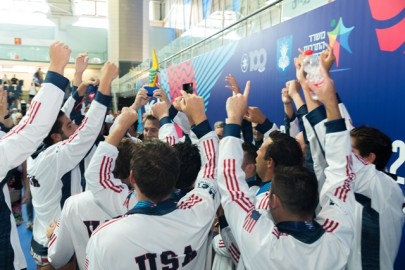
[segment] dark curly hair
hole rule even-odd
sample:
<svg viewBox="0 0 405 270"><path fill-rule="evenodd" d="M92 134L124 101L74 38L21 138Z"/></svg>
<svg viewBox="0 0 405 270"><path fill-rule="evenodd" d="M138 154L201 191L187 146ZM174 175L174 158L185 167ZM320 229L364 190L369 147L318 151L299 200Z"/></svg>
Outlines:
<svg viewBox="0 0 405 270"><path fill-rule="evenodd" d="M180 161L180 174L178 180L176 184L176 188L181 189L186 189L191 187L194 183L197 177L199 171L201 167L201 159L198 147L188 142L183 143L179 143L173 146L176 149L177 155Z"/></svg>
<svg viewBox="0 0 405 270"><path fill-rule="evenodd" d="M374 153L376 157L374 163L377 169L381 171L384 170L392 154L392 140L385 134L379 130L375 128L363 125L358 127L354 128L350 131L350 135L354 140L353 147L359 150L360 155L363 157L367 156L371 153Z"/></svg>
<svg viewBox="0 0 405 270"><path fill-rule="evenodd" d="M139 189L146 197L155 202L158 202L166 198L173 191L179 175L180 167L180 162L176 150L171 146L158 140L140 143L139 146L134 148L133 155L131 162L131 168L136 184Z"/></svg>
<svg viewBox="0 0 405 270"><path fill-rule="evenodd" d="M267 147L264 159L269 161L270 157L274 162L275 166L276 167L280 165L285 166L303 166L303 153L299 144L296 139L286 134L279 131L272 131L269 136L273 142Z"/></svg>

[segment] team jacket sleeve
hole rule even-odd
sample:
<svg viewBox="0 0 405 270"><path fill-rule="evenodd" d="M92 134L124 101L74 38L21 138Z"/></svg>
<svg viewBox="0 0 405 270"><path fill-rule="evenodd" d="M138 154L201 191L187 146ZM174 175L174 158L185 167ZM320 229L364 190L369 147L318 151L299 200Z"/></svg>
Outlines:
<svg viewBox="0 0 405 270"><path fill-rule="evenodd" d="M227 255L232 258L234 265L238 265L238 264L240 260L240 253L239 248L234 237L230 227L228 225L226 220L224 216L219 218L220 226L220 234L222 242L226 249L226 253L222 252L225 254L229 254ZM221 248L221 242L219 242Z"/></svg>
<svg viewBox="0 0 405 270"><path fill-rule="evenodd" d="M16 126L3 137L0 141L0 179L3 179L8 171L22 163L31 154L35 151L38 146L48 134L55 121L63 100L64 91L69 82L65 77L55 72L49 71L43 84L41 89L31 103L30 109L25 117L21 120L20 124Z"/></svg>
<svg viewBox="0 0 405 270"><path fill-rule="evenodd" d="M114 178L113 173L112 173L115 167L115 162L118 155L118 149L114 146L105 142L100 142L100 143L86 171L85 175L87 187L86 188L92 192L97 203L101 207L112 217L116 217L125 213L129 210L129 204L130 196L128 187L121 182L121 180Z"/></svg>
<svg viewBox="0 0 405 270"><path fill-rule="evenodd" d="M182 112L177 111L174 107L175 106L171 106L169 109L169 116L173 121L176 124L180 127L185 134L190 134L191 130L191 126L188 117Z"/></svg>
<svg viewBox="0 0 405 270"><path fill-rule="evenodd" d="M160 123L160 127L158 135L160 140L167 143L171 145L177 144L179 140L176 130L173 123L169 117L164 117L159 121Z"/></svg>
<svg viewBox="0 0 405 270"><path fill-rule="evenodd" d="M216 254L229 258L231 257L228 251L222 238L221 234L219 234L214 237L212 242L212 246Z"/></svg>
<svg viewBox="0 0 405 270"><path fill-rule="evenodd" d="M209 269L216 270L230 270L234 269L233 263L229 253L225 246L220 234L219 234L213 238L212 243L212 247L215 253L214 262L213 260L212 268Z"/></svg>
<svg viewBox="0 0 405 270"><path fill-rule="evenodd" d="M318 216L318 222L322 224L326 233L334 233L346 247L347 252L349 252L353 239L354 221L354 205L355 201L352 187L356 176L353 170L353 163L351 153L351 148L349 132L347 131L344 118L338 120L330 121L325 123L326 131L325 150L325 154L328 166L325 170L326 179L320 194L320 206L323 208Z"/></svg>
<svg viewBox="0 0 405 270"><path fill-rule="evenodd" d="M346 126L349 131L353 129L354 128L351 116L346 107L340 98L339 94L337 94L338 104L339 110L342 116L345 120Z"/></svg>
<svg viewBox="0 0 405 270"><path fill-rule="evenodd" d="M261 124L257 125L256 130L257 130L263 134L264 134L264 138L268 138L270 133L275 130L278 130L278 128L276 124L272 122L268 119L266 118L265 122L264 122Z"/></svg>
<svg viewBox="0 0 405 270"><path fill-rule="evenodd" d="M193 127L192 131L197 137L199 139L198 146L200 152L201 160L201 168L197 177L196 186L199 181L205 179L209 179L209 181L213 181L217 179L217 164L218 144L218 140L216 134L212 131L208 121L207 120L194 127Z"/></svg>
<svg viewBox="0 0 405 270"><path fill-rule="evenodd" d="M305 128L307 138L309 142L314 168L315 173L319 181L319 187L321 191L325 179L324 169L328 166L325 156L325 142L326 130L325 126L326 118L326 112L324 106L320 106L304 116L303 121ZM350 130L353 128L351 118L344 104L339 101L339 109L342 116L345 122L346 127Z"/></svg>
<svg viewBox="0 0 405 270"><path fill-rule="evenodd" d="M73 109L75 104L75 100L72 94L65 102L63 105L61 110L65 113L65 115L69 117L70 119L70 115Z"/></svg>
<svg viewBox="0 0 405 270"><path fill-rule="evenodd" d="M186 194L177 204L177 209L191 209L194 213L195 222L201 224L206 224L208 232L212 225L215 215L215 214L220 202L220 197L218 191L216 179L217 177L217 167L218 139L216 135L212 130L207 119L205 121L196 126L193 127L193 132L199 140L198 146L201 159L201 167L196 180L193 190Z"/></svg>
<svg viewBox="0 0 405 270"><path fill-rule="evenodd" d="M72 241L72 237L69 224L69 220L70 198L65 203L64 207L62 211L60 219L50 240L48 246L48 259L52 266L57 269L67 264L74 254L74 246Z"/></svg>
<svg viewBox="0 0 405 270"><path fill-rule="evenodd" d="M240 129L239 125L227 124L224 131L225 137L221 140L220 144L218 168L218 183L221 196L221 203L224 209L226 217L235 239L246 267L252 269L264 269L252 265L249 259L253 258L264 248L268 248L270 244L272 236L272 232L274 225L272 220L260 214L255 208L253 203L254 199L254 194L250 192L249 188L245 180L245 175L242 169L243 153L239 137Z"/></svg>
<svg viewBox="0 0 405 270"><path fill-rule="evenodd" d="M60 164L61 173L59 174L63 175L74 168L84 157L88 152L94 143L101 129L103 123L107 108L111 100L111 96L106 96L98 92L96 98L92 103L90 108L81 124L77 129L75 133L61 143L57 145L57 149L54 150L58 152L58 160Z"/></svg>
<svg viewBox="0 0 405 270"><path fill-rule="evenodd" d="M67 116L77 124L80 125L80 124L84 117L84 112L82 115L82 111L84 111L84 104L83 100L84 98L82 95L81 98L78 94L78 91L73 91L72 89L72 94L66 101L61 109L65 114Z"/></svg>
<svg viewBox="0 0 405 270"><path fill-rule="evenodd" d="M309 143L312 158L313 162L314 171L317 177L319 183L318 186L320 191L322 187L325 180L325 175L324 171L327 166L327 163L325 157L325 132L326 112L324 106L320 106L315 109L303 117L303 122L305 129L307 139Z"/></svg>
<svg viewBox="0 0 405 270"><path fill-rule="evenodd" d="M300 131L299 121L298 116L297 118L295 114L294 115L291 120L286 116L285 115L284 121L286 128L286 133L292 137L296 137ZM288 125L288 130L287 128Z"/></svg>

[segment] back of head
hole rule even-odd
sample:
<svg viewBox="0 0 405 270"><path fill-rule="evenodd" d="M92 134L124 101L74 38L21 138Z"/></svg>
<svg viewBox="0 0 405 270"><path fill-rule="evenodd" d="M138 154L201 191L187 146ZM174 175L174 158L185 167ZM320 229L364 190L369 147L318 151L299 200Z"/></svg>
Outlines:
<svg viewBox="0 0 405 270"><path fill-rule="evenodd" d="M296 139L286 134L279 131L272 131L269 136L273 142L267 148L265 156L265 160L272 159L275 165L275 167L280 166L303 166L303 154L300 146Z"/></svg>
<svg viewBox="0 0 405 270"><path fill-rule="evenodd" d="M225 122L223 121L218 121L214 123L214 128L224 128L225 126Z"/></svg>
<svg viewBox="0 0 405 270"><path fill-rule="evenodd" d="M186 189L192 187L197 177L199 171L201 167L201 159L198 147L190 143L184 142L186 143L179 143L174 145L180 162L180 174L178 180L176 184L176 188L181 189Z"/></svg>
<svg viewBox="0 0 405 270"><path fill-rule="evenodd" d="M115 164L115 169L114 167L113 173L114 177L120 179L120 180L124 180L128 178L130 174L131 159L133 155L134 148L138 146L132 139L128 138L123 138L120 143L118 147L118 151L119 151Z"/></svg>
<svg viewBox="0 0 405 270"><path fill-rule="evenodd" d="M57 133L61 133L62 127L62 123L60 119L64 114L64 112L63 111L59 111L57 118L56 118L55 122L52 127L46 138L43 140L44 144L49 145L55 144L52 138L51 137L52 134Z"/></svg>
<svg viewBox="0 0 405 270"><path fill-rule="evenodd" d="M385 134L379 130L375 128L363 125L359 127L353 128L350 133L351 137L354 139L354 143L353 147L357 149L362 157L368 156L371 152L375 154L375 158L374 162L373 162L378 170L384 170L392 154L392 140Z"/></svg>
<svg viewBox="0 0 405 270"><path fill-rule="evenodd" d="M255 164L256 162L257 153L257 149L252 143L248 142L244 141L246 142L243 142L242 147L244 154L244 162L248 164Z"/></svg>
<svg viewBox="0 0 405 270"><path fill-rule="evenodd" d="M318 202L318 182L315 174L304 167L300 166L292 166L288 167L284 166L279 166L275 171L275 172L271 188L271 194L276 194L280 199L286 211L293 215L304 218L309 216L312 217Z"/></svg>
<svg viewBox="0 0 405 270"><path fill-rule="evenodd" d="M173 190L178 179L180 167L180 163L175 149L172 146L157 140L155 141L151 141L145 142L134 148L133 155L131 162L131 169L137 186L146 197L155 202L158 202L166 198Z"/></svg>

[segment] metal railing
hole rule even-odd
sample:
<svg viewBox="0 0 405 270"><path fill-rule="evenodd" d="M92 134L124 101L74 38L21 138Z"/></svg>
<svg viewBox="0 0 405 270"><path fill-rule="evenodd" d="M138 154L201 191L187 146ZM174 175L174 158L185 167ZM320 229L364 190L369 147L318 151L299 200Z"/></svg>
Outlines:
<svg viewBox="0 0 405 270"><path fill-rule="evenodd" d="M3 60L24 61L31 62L44 62L48 63L50 59L49 58L49 46L34 46L18 45L14 45L2 44L0 47L0 59ZM92 52L90 56L89 63L92 64L102 64L107 61L107 52ZM70 64L75 62L74 56L83 52L76 51L72 51L71 56L69 60Z"/></svg>
<svg viewBox="0 0 405 270"><path fill-rule="evenodd" d="M311 0L307 1L293 0L279 0L261 8L232 24L205 38L201 38L189 36L185 37L180 37L164 48L157 52L158 59L164 59L159 61L160 68L164 69L200 55L204 54L229 43L241 39L268 28L279 23L328 3L324 0ZM113 92L118 96L122 96L127 97L136 95L135 85L138 80L145 77L150 68L150 60L148 59L120 78L119 82L113 85Z"/></svg>

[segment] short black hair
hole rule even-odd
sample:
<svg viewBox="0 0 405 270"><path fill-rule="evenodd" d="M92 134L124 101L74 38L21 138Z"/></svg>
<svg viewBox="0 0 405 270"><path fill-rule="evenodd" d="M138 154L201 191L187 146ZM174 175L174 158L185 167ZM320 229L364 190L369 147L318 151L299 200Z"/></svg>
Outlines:
<svg viewBox="0 0 405 270"><path fill-rule="evenodd" d="M280 199L285 209L292 214L302 217L306 217L314 214L315 208L317 207L319 199L318 188L318 182L315 174L311 172L303 166L280 166L275 169L275 173L273 178L270 192L276 194Z"/></svg>
<svg viewBox="0 0 405 270"><path fill-rule="evenodd" d="M65 114L64 112L60 110L56 119L50 131L45 139L43 140L44 144L49 145L53 145L54 143L51 137L51 135L57 133L61 133L62 129L62 125L63 125L62 121L60 121L60 118Z"/></svg>
<svg viewBox="0 0 405 270"><path fill-rule="evenodd" d="M157 119L154 115L150 114L147 114L144 119L144 122L146 122L146 120L155 121L159 123L159 119Z"/></svg>
<svg viewBox="0 0 405 270"><path fill-rule="evenodd" d="M180 167L180 163L175 149L171 146L158 140L150 141L139 144L139 147L134 147L133 156L131 162L131 169L137 186L144 195L155 202L158 202L164 199L173 191L179 175Z"/></svg>
<svg viewBox="0 0 405 270"><path fill-rule="evenodd" d="M201 159L198 147L188 142L180 143L174 145L175 150L176 148L177 155L180 161L180 172L178 180L176 184L176 188L181 189L186 189L191 187L194 183L201 168Z"/></svg>
<svg viewBox="0 0 405 270"><path fill-rule="evenodd" d="M354 140L354 147L358 149L361 156L364 157L370 154L370 153L374 153L376 157L374 163L377 169L381 171L384 170L392 154L392 140L385 134L379 130L375 128L368 126L363 125L358 127L354 128L350 131L350 135Z"/></svg>
<svg viewBox="0 0 405 270"><path fill-rule="evenodd" d="M134 148L138 146L138 144L134 142L131 138L123 138L120 143L118 147L118 154L117 158L115 162L115 169L114 167L113 173L114 177L123 180L129 177L130 173L130 171L131 159L133 154Z"/></svg>
<svg viewBox="0 0 405 270"><path fill-rule="evenodd" d="M246 159L246 163L249 164L255 164L256 162L257 152L257 148L250 142L245 141L242 145L242 148L245 154L244 157Z"/></svg>
<svg viewBox="0 0 405 270"><path fill-rule="evenodd" d="M300 146L296 139L286 134L276 130L270 133L269 137L272 139L272 143L268 145L264 158L266 160L272 159L274 163L275 167L280 166L303 166L303 154Z"/></svg>

